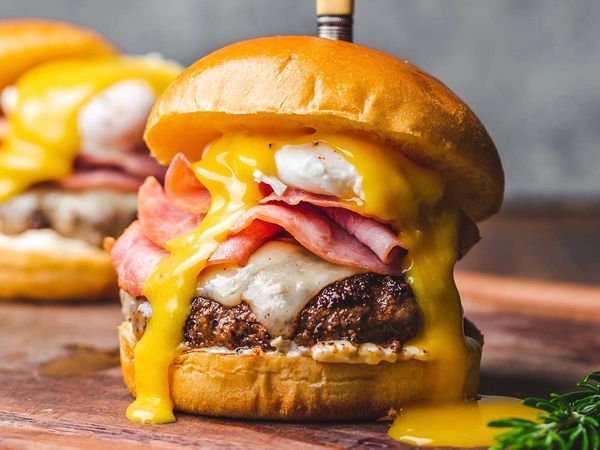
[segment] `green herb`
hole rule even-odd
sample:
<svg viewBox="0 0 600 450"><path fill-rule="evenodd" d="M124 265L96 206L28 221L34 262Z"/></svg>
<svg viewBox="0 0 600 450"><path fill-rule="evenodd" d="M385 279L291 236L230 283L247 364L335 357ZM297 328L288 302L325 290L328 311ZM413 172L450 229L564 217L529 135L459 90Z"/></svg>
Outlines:
<svg viewBox="0 0 600 450"><path fill-rule="evenodd" d="M584 389L564 394L551 394L550 400L535 398L525 398L522 404L546 411L539 414L540 423L522 419L511 418L492 421L488 425L492 427L512 428L494 439L498 442L489 450L530 450L534 449L555 450L600 450L600 371L589 374L583 381L576 385Z"/></svg>

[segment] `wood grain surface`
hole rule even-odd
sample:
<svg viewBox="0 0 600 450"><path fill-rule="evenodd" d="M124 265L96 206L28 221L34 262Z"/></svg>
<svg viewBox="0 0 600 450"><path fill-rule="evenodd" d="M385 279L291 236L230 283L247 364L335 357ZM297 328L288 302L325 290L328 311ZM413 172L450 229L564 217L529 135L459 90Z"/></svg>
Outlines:
<svg viewBox="0 0 600 450"><path fill-rule="evenodd" d="M287 424L268 422L252 422L191 416L179 413L177 423L161 426L141 425L128 422L123 414L131 399L121 380L118 359L116 327L122 318L117 304L77 305L48 305L21 303L0 304L0 448L37 449L72 448L100 449L175 448L360 448L410 448L389 439L386 434L389 423ZM549 391L570 389L575 381L593 369L600 369L600 289L463 273L457 275L467 313L485 333L481 393L522 396L527 395L546 395Z"/></svg>

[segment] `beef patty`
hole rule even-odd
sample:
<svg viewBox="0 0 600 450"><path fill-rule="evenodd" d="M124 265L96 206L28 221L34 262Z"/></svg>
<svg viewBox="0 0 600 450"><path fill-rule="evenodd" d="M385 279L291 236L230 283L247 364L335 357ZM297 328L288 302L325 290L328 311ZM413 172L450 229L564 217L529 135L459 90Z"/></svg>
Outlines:
<svg viewBox="0 0 600 450"><path fill-rule="evenodd" d="M398 350L402 344L416 335L422 325L416 302L409 287L402 278L366 273L347 278L329 285L311 300L296 319L293 340L297 345L310 346L320 341L344 339L357 343L374 343ZM191 348L223 347L233 350L240 348L260 348L266 351L275 350L269 345L272 337L258 321L248 305L244 303L228 308L212 300L197 297L192 303L191 312L184 326L184 342ZM143 297L135 298L121 290L121 298L124 316L132 323L133 331L139 341L142 337L148 317L152 314L149 302ZM474 324L465 318L464 323L465 334L483 345L483 336Z"/></svg>
<svg viewBox="0 0 600 450"><path fill-rule="evenodd" d="M285 336L301 346L311 346L321 341L346 340L356 343L374 343L399 350L402 344L416 335L420 325L420 318L416 302L410 288L401 277L384 276L372 273L364 273L347 278L329 285L311 299L295 320L295 330L292 336ZM274 338L258 321L248 305L244 303L228 308L212 300L204 298L194 298L191 311L184 328L185 342L190 348L202 348L216 346L230 349L259 347L266 351L274 350L269 343Z"/></svg>
<svg viewBox="0 0 600 450"><path fill-rule="evenodd" d="M82 240L100 247L104 236L118 236L136 217L136 194L132 192L123 192L115 190L103 189L80 191L72 191L53 186L37 186L4 202L0 202L0 233L11 235L16 235L31 229L49 228L66 237Z"/></svg>

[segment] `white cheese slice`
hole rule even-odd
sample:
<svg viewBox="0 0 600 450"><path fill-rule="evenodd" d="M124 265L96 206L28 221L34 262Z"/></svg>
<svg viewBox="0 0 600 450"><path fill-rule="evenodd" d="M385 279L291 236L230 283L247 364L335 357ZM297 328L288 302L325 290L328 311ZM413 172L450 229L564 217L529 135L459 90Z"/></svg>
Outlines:
<svg viewBox="0 0 600 450"><path fill-rule="evenodd" d="M324 288L330 284L361 272L361 270L332 264L316 256L297 244L275 241L267 243L254 253L245 266L239 267L232 265L216 265L204 270L199 277L196 292L198 296L214 300L227 307L236 305L243 301L247 302L258 320L269 332L272 336L289 336L293 331L293 320L313 297Z"/></svg>

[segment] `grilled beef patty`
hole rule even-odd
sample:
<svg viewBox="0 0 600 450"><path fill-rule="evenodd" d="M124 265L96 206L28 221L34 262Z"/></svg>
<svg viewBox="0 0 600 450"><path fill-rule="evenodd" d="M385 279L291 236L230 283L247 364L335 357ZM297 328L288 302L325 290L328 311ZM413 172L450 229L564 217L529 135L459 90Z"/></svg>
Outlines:
<svg viewBox="0 0 600 450"><path fill-rule="evenodd" d="M0 233L11 235L16 235L31 229L49 228L66 237L82 240L97 246L101 245L104 236L117 236L136 218L136 193L107 190L71 191L52 186L39 186L31 189L4 202L0 202Z"/></svg>
<svg viewBox="0 0 600 450"><path fill-rule="evenodd" d="M358 343L369 342L391 347L396 351L404 343L416 335L421 325L418 309L409 287L402 278L367 273L354 276L329 285L310 301L296 320L296 328L293 339L298 345L309 346L321 341L343 339ZM212 300L197 297L192 304L192 309L184 328L185 343L191 348L204 348L214 346L224 347L233 350L240 348L260 348L265 351L275 350L270 345L271 337L265 328L259 323L248 305L244 303L228 308ZM143 335L147 319L152 314L149 302L143 297L135 298L121 290L121 298L124 316L132 323L133 332L139 341ZM483 336L474 323L464 318L464 333L483 346Z"/></svg>
<svg viewBox="0 0 600 450"><path fill-rule="evenodd" d="M416 302L409 287L402 277L385 276L372 273L362 273L331 284L311 299L295 320L293 336L285 336L300 346L310 346L322 341L335 340L346 340L356 343L374 343L399 350L402 344L415 336L420 328L420 318ZM274 337L260 324L248 305L244 302L233 307L225 307L215 301L200 297L193 300L191 311L184 328L185 343L191 348L203 348L217 346L231 349L259 347L266 351L274 350L270 343ZM145 325L145 314L139 313L150 305L143 299L139 299L138 304L124 308L126 316L130 318L135 333L140 339Z"/></svg>
<svg viewBox="0 0 600 450"><path fill-rule="evenodd" d="M355 343L365 343L369 342L399 348L403 343L416 336L420 326L420 317L416 301L409 286L402 277L385 276L371 273L356 275L329 285L310 301L300 314L297 320L295 343L302 346L311 346L320 341L345 339Z"/></svg>

